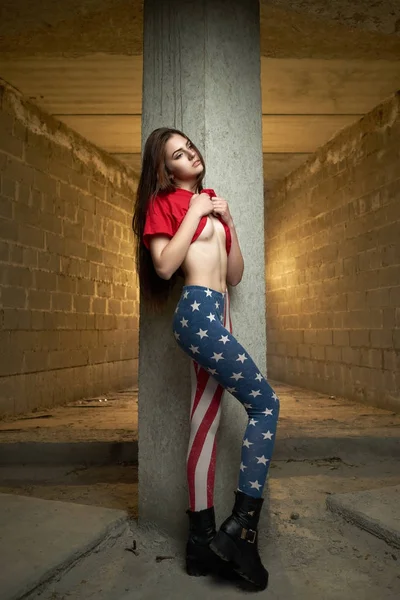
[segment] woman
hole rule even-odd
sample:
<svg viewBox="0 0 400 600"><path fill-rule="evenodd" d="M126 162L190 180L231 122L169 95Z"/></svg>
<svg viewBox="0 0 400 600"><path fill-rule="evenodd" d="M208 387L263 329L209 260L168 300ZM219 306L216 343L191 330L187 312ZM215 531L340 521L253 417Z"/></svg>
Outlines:
<svg viewBox="0 0 400 600"><path fill-rule="evenodd" d="M202 184L205 173L205 163L199 151L185 134L175 129L159 128L152 132L145 145L132 228L136 235L137 265L141 289L156 308L161 308L178 272L184 277L184 288L173 318L173 332L178 344L192 359L192 398L189 448L187 458L187 474L189 493L189 537L186 556L187 572L191 575L205 575L217 561L215 554L225 561L241 576L263 590L267 586L268 574L261 562L257 547L257 527L263 501L262 494L272 454L279 410L278 398L245 350L231 334L227 285L236 286L242 279L244 264L233 220L227 202L210 189L203 189ZM238 487L232 513L216 533L213 500L216 450L215 437L218 428L223 388L228 390L243 406L249 418L243 441Z"/></svg>

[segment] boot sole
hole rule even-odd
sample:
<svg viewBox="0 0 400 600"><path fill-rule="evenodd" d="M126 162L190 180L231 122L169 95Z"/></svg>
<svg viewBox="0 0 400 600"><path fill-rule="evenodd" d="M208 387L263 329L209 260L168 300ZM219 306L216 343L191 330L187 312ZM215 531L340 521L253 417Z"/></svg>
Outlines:
<svg viewBox="0 0 400 600"><path fill-rule="evenodd" d="M256 581L247 573L243 571L240 562L240 553L232 539L227 534L220 530L218 532L209 546L212 551L223 560L232 564L232 569L244 579L251 583L259 589L266 589L268 581L264 584L260 585L260 583Z"/></svg>
<svg viewBox="0 0 400 600"><path fill-rule="evenodd" d="M193 558L186 558L186 571L189 576L199 577L209 575L210 571L209 567L208 567L202 562L197 559Z"/></svg>

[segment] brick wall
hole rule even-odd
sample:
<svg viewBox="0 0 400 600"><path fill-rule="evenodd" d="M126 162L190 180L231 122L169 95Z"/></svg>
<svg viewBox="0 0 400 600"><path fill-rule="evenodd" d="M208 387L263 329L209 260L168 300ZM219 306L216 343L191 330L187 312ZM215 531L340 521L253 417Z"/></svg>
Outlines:
<svg viewBox="0 0 400 600"><path fill-rule="evenodd" d="M400 410L400 93L376 108L362 119L339 134L266 196L267 304L268 373L271 378L378 406Z"/></svg>
<svg viewBox="0 0 400 600"><path fill-rule="evenodd" d="M0 81L0 325L0 414L15 414L125 387L134 383L137 371L138 293L134 268L131 228L132 206L136 183L131 171L25 100L19 93Z"/></svg>

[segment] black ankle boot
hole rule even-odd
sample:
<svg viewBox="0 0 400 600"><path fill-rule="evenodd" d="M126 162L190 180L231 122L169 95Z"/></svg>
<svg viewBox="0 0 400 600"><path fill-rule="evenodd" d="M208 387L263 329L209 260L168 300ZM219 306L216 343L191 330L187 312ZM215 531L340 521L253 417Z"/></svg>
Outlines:
<svg viewBox="0 0 400 600"><path fill-rule="evenodd" d="M233 569L242 577L261 589L266 589L268 582L268 573L262 564L258 551L257 536L257 527L263 502L263 498L254 498L237 490L232 515L224 521L210 545L211 550L222 559L231 563Z"/></svg>
<svg viewBox="0 0 400 600"><path fill-rule="evenodd" d="M212 569L213 560L215 563L215 555L210 551L209 545L216 533L214 507L198 511L186 511L189 517L189 536L186 548L186 565L187 573L192 576L198 576L207 575Z"/></svg>

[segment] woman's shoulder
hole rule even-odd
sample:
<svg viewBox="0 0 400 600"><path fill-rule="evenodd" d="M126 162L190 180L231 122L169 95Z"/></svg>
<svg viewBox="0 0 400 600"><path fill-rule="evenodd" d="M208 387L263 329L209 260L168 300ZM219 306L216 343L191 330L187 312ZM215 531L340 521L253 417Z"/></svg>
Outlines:
<svg viewBox="0 0 400 600"><path fill-rule="evenodd" d="M149 208L149 212L159 216L160 214L174 216L180 216L188 209L190 197L186 197L177 191L171 191L169 192L163 191L154 196L150 202Z"/></svg>
<svg viewBox="0 0 400 600"><path fill-rule="evenodd" d="M186 195L181 193L186 191L178 189L177 189L170 191L161 191L157 193L154 197L154 201L158 202L159 203L166 203L173 201L177 198L182 196L183 197Z"/></svg>
<svg viewBox="0 0 400 600"><path fill-rule="evenodd" d="M178 207L188 207L192 196L193 195L185 190L179 189L167 192L161 192L156 196L155 201L158 205L165 207L177 208Z"/></svg>
<svg viewBox="0 0 400 600"><path fill-rule="evenodd" d="M165 207L169 205L171 200L170 197L170 193L166 192L160 192L155 195L151 197L149 205L152 209L159 209Z"/></svg>

